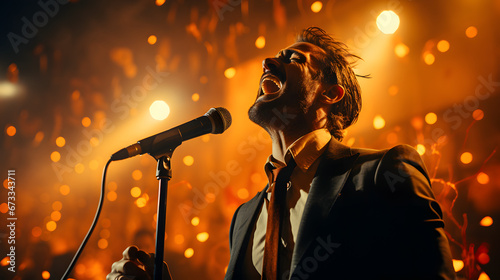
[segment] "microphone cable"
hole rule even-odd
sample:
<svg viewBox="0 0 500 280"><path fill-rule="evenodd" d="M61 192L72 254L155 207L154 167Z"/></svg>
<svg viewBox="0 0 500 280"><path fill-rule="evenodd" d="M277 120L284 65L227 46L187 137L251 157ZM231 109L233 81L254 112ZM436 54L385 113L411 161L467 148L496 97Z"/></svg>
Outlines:
<svg viewBox="0 0 500 280"><path fill-rule="evenodd" d="M61 280L67 279L77 261L83 250L85 246L92 234L95 228L101 212L104 199L105 189L105 182L107 171L109 164L114 160L109 159L104 167L103 172L101 184L101 190L99 202L96 213L94 219L90 228L72 260L66 271L62 277Z"/></svg>

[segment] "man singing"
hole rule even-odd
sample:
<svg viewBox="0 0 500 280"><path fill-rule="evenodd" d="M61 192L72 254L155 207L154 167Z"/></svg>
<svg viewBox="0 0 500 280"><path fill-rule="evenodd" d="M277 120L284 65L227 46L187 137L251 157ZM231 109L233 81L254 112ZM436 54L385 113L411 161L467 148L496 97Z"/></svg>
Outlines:
<svg viewBox="0 0 500 280"><path fill-rule="evenodd" d="M350 54L343 43L336 41L320 28L312 27L303 31L294 44L282 50L273 58L263 60L263 72L256 100L249 110L249 118L268 132L272 140L272 153L264 167L270 183L253 198L239 207L234 214L230 230L230 259L225 280L294 279L455 279L448 242L443 229L442 213L430 187L430 181L420 156L411 146L401 145L384 151L350 148L340 143L344 130L356 121L361 108L360 87L348 60L357 57ZM125 250L123 259L114 264L107 280L128 279L131 274L137 279L152 279L154 258L132 246ZM285 113L287 118L277 117Z"/></svg>

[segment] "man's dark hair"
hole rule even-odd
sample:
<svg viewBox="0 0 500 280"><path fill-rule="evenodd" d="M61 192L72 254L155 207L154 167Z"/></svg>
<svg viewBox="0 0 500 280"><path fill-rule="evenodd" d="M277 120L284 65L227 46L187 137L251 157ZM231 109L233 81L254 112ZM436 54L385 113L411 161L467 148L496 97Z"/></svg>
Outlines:
<svg viewBox="0 0 500 280"><path fill-rule="evenodd" d="M341 141L343 137L343 131L357 120L362 105L361 92L356 76L351 67L352 63L362 58L349 52L345 44L334 39L322 29L317 27L310 27L302 31L298 36L296 42L307 42L315 45L323 49L327 54L320 59L321 70L317 78L329 83L341 85L345 89L345 94L342 100L332 105L327 118L327 128L335 139ZM349 60L355 60L350 62Z"/></svg>

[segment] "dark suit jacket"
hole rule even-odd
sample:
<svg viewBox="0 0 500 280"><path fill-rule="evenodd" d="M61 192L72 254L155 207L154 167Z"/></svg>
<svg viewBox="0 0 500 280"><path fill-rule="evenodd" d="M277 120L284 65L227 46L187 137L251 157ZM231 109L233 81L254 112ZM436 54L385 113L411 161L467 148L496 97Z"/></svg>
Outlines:
<svg viewBox="0 0 500 280"><path fill-rule="evenodd" d="M350 148L333 139L323 155L314 179L313 179L296 240L289 279L425 279L455 279L448 241L443 230L444 225L441 210L433 195L427 173L421 158L412 147L403 145L382 151ZM265 189L235 211L230 230L230 259L225 280L241 279L243 261L251 232L266 193Z"/></svg>

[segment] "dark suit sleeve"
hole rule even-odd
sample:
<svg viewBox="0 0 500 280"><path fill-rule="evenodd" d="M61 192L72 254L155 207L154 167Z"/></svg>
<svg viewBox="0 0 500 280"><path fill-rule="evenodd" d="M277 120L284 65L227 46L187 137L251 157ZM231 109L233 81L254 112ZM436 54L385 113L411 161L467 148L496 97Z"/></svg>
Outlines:
<svg viewBox="0 0 500 280"><path fill-rule="evenodd" d="M229 248L231 252L233 245L233 237L234 229L236 221L237 215L240 209L243 205L242 203L236 210L233 216L230 227L229 234Z"/></svg>
<svg viewBox="0 0 500 280"><path fill-rule="evenodd" d="M401 145L388 150L380 161L376 171L375 180L375 185L382 198L386 226L389 230L386 242L383 247L387 250L381 254L387 258L390 274L388 278L401 279L455 279L455 274L452 264L451 255L448 241L444 232L444 226L441 209L435 198L430 186L430 181L423 163L419 155L411 146Z"/></svg>

